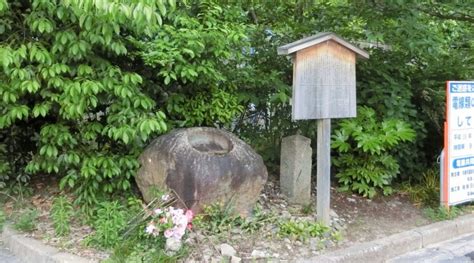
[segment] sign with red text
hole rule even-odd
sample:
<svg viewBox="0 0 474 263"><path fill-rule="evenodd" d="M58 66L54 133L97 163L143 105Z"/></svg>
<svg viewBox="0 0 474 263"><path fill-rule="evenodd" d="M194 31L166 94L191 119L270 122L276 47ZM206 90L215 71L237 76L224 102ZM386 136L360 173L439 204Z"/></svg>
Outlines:
<svg viewBox="0 0 474 263"><path fill-rule="evenodd" d="M442 194L445 205L453 205L471 201L474 201L474 81L447 81L445 139L445 149L446 153L444 166L445 171L442 180Z"/></svg>

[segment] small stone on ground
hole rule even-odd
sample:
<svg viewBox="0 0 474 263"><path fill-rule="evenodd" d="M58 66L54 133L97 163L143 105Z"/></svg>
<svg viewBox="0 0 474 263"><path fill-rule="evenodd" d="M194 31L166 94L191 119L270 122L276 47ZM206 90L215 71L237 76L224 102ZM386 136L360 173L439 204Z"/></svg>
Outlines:
<svg viewBox="0 0 474 263"><path fill-rule="evenodd" d="M225 256L230 257L235 256L236 252L236 251L233 247L228 244L225 243L220 245L220 251L222 256Z"/></svg>

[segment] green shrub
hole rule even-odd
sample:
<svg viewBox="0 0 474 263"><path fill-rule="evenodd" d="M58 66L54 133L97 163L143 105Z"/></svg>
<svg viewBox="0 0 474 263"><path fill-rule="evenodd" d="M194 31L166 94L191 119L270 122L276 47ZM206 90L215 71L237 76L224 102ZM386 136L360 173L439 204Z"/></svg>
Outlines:
<svg viewBox="0 0 474 263"><path fill-rule="evenodd" d="M31 232L35 230L37 226L38 213L39 212L35 209L28 208L24 210L19 212L19 215L13 220L15 221L13 227L17 230L25 232Z"/></svg>
<svg viewBox="0 0 474 263"><path fill-rule="evenodd" d="M420 182L411 184L409 183L402 185L401 190L407 192L413 203L418 206L422 206L434 208L439 206L440 200L440 187L439 168L433 168L424 172Z"/></svg>
<svg viewBox="0 0 474 263"><path fill-rule="evenodd" d="M86 243L104 248L112 248L120 242L121 242L121 232L124 228L128 219L127 212L124 207L117 201L109 202L111 201L105 201L99 203L93 223L93 227L95 231L86 239Z"/></svg>
<svg viewBox="0 0 474 263"><path fill-rule="evenodd" d="M330 233L330 228L318 222L312 222L305 220L284 220L279 222L279 230L278 234L282 237L290 237L295 239L299 239L305 242L309 238L318 237L323 238Z"/></svg>
<svg viewBox="0 0 474 263"><path fill-rule="evenodd" d="M393 178L399 173L399 165L396 159L392 155L389 151L401 142L406 141L412 141L415 137L415 133L406 123L400 120L393 119L378 121L374 110L367 107L358 107L358 118L347 119L340 122L339 127L334 133L332 137L332 148L336 149L338 155L333 159L333 163L337 170L336 176L341 185L341 190L347 190L356 192L366 197L372 198L376 193L377 188L383 190L383 194L389 194L393 191L390 186Z"/></svg>
<svg viewBox="0 0 474 263"><path fill-rule="evenodd" d="M265 225L277 221L275 216L267 214L257 205L254 210L252 215L248 216L247 218L243 218L240 216L233 213L233 208L229 205L225 206L219 203L216 203L209 206L205 207L203 213L195 217L192 225L198 229L203 230L211 234L217 234L226 233L233 228L239 228L248 233L252 233L259 230Z"/></svg>
<svg viewBox="0 0 474 263"><path fill-rule="evenodd" d="M432 220L437 221L449 220L453 219L457 217L462 213L462 209L457 207L453 206L448 209L444 206L440 206L436 208L432 208L430 207L425 209L424 212L425 216L426 216Z"/></svg>
<svg viewBox="0 0 474 263"><path fill-rule="evenodd" d="M158 94L157 99L164 102L167 114L176 126L229 126L245 109L238 97L239 88L231 79L242 71L237 69L244 63L242 49L248 48L249 44L246 33L249 28L244 23L246 19L238 5L227 5L211 0L181 2L174 17L166 19L162 28L153 39L137 38L140 49L140 57L156 74L162 94ZM162 100L164 94L167 100Z"/></svg>
<svg viewBox="0 0 474 263"><path fill-rule="evenodd" d="M251 233L258 231L264 227L269 224L275 223L277 221L277 217L274 214L263 211L261 206L257 204L254 209L251 215L244 219L240 226L240 227L244 232Z"/></svg>
<svg viewBox="0 0 474 263"><path fill-rule="evenodd" d="M301 207L301 213L305 215L310 215L310 214L314 213L315 208L314 204L310 203L308 204L306 204Z"/></svg>
<svg viewBox="0 0 474 263"><path fill-rule="evenodd" d="M73 214L73 208L70 202L67 197L63 196L59 196L54 199L53 204L51 208L50 215L53 221L55 232L57 236L63 236L69 234L70 230L70 224L71 218Z"/></svg>
<svg viewBox="0 0 474 263"><path fill-rule="evenodd" d="M232 228L240 226L244 220L240 216L233 214L233 209L230 205L225 206L219 203L216 203L211 205L204 207L202 214L196 216L193 222L194 227L199 229L204 230L210 233L217 234L228 232Z"/></svg>
<svg viewBox="0 0 474 263"><path fill-rule="evenodd" d="M137 155L150 138L166 131L165 115L146 91L143 76L133 71L133 60L127 38L150 36L159 28L163 17L174 8L175 1L130 1L120 3L89 1L55 1L33 0L29 1L0 1L0 11L2 18L0 40L0 151L0 187L9 181L14 180L25 183L31 175L48 173L61 175L60 188L69 187L74 190L77 197L76 202L87 205L89 214L101 195L130 190L130 181L138 167Z"/></svg>
<svg viewBox="0 0 474 263"><path fill-rule="evenodd" d="M5 188L6 184L6 183L9 179L9 177L10 171L9 173L10 168L9 163L6 157L7 155L6 144L2 143L0 143L0 189Z"/></svg>
<svg viewBox="0 0 474 263"><path fill-rule="evenodd" d="M164 250L162 245L151 242L148 240L127 240L120 244L115 248L113 253L110 258L104 261L104 263L143 263L154 262L159 263L180 262L179 259L183 258L187 253L187 249L183 248L174 255L167 255Z"/></svg>
<svg viewBox="0 0 474 263"><path fill-rule="evenodd" d="M0 231L2 230L4 225L6 221L6 216L4 211L2 210L4 209L0 209Z"/></svg>

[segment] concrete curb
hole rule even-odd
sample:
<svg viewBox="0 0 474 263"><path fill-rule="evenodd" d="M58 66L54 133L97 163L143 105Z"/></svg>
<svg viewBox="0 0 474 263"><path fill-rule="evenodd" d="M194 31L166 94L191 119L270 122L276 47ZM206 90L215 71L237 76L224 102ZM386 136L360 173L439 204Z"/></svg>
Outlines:
<svg viewBox="0 0 474 263"><path fill-rule="evenodd" d="M296 262L331 262L329 263L349 262L353 263L360 262L384 262L389 259L397 256L403 254L423 248L431 244L447 240L463 235L474 232L474 214L470 214L448 221L444 221L435 223L376 240L359 244L307 259L300 259Z"/></svg>
<svg viewBox="0 0 474 263"><path fill-rule="evenodd" d="M46 245L39 241L32 238L28 238L17 232L7 225L5 225L1 236L5 246L9 248L11 252L23 262L27 263L31 262L38 263L95 263L99 261L84 258L68 253L62 252L55 248Z"/></svg>

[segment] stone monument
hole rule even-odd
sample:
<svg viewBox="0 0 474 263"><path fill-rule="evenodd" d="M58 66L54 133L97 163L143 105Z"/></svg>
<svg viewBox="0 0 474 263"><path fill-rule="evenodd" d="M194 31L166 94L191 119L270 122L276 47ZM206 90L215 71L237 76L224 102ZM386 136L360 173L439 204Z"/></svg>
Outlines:
<svg viewBox="0 0 474 263"><path fill-rule="evenodd" d="M197 128L177 129L154 140L145 150L139 158L141 166L135 178L138 186L146 202L153 200L153 188L166 189L173 189L188 209L192 209L195 213L199 213L204 206L219 203L230 206L237 213L243 216L247 216L254 206L267 179L267 171L262 159L251 147L231 133L214 128L198 127Z"/></svg>
<svg viewBox="0 0 474 263"><path fill-rule="evenodd" d="M311 201L311 170L312 162L311 158L312 154L311 139L300 135L288 136L290 137L283 138L281 146L280 177L280 187L282 192L288 199L289 203L293 204L308 205Z"/></svg>

